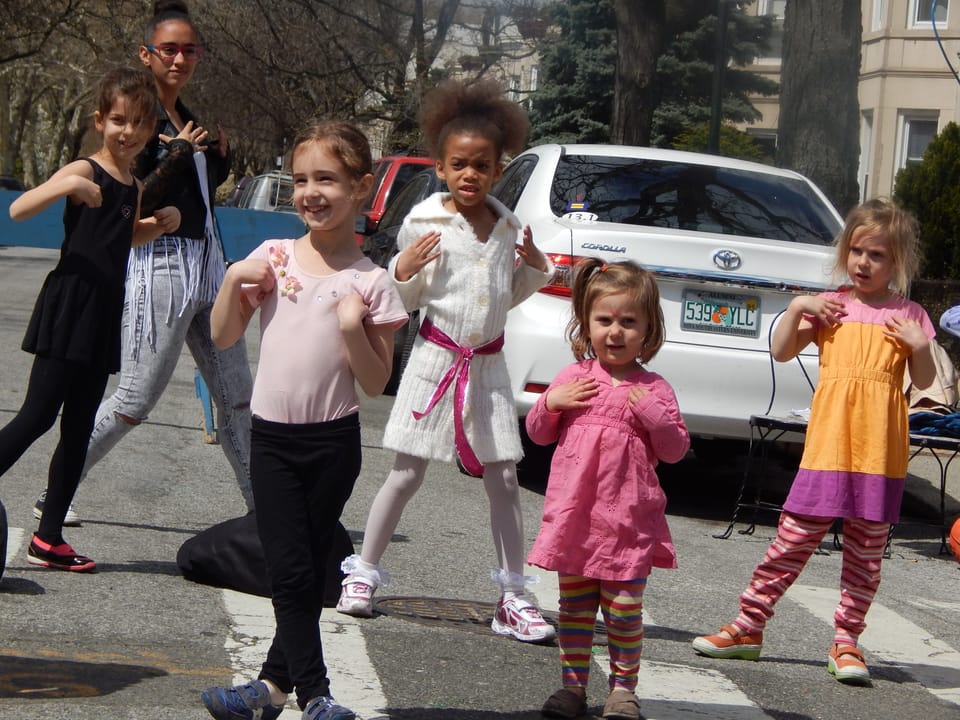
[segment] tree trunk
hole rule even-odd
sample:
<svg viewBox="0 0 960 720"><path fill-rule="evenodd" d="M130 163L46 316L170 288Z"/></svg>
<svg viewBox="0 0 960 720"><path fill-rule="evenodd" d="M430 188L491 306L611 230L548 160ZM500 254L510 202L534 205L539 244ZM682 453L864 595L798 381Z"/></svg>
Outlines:
<svg viewBox="0 0 960 720"><path fill-rule="evenodd" d="M663 0L615 0L614 5L617 27L617 62L614 99L610 134L612 143L644 146L649 144L652 118L656 100L655 82L657 61L661 50L665 20L665 8Z"/></svg>
<svg viewBox="0 0 960 720"><path fill-rule="evenodd" d="M842 215L858 203L859 119L858 88L862 24L860 0L804 0L804 2L787 2L785 10L777 164L796 170L810 177L824 192Z"/></svg>

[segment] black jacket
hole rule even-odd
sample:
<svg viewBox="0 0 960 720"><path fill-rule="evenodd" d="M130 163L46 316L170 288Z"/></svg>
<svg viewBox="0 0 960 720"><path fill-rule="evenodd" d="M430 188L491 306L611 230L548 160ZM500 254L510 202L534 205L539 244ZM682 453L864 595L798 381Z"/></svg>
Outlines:
<svg viewBox="0 0 960 720"><path fill-rule="evenodd" d="M190 141L173 139L169 144L162 143L159 138L160 133L175 139L178 132L163 107L158 105L158 119L156 131L138 156L134 168L134 175L143 181L144 187L141 199L141 217L148 217L159 207L176 206L181 214L181 223L174 235L199 239L203 238L206 224L206 210L193 157L193 149ZM229 172L230 157L222 158L217 147L208 147L205 153L207 168L207 183L211 205L214 201L216 188L225 180ZM191 121L198 125L196 118L178 99L176 105L177 110L184 122ZM211 139L217 135L211 132Z"/></svg>

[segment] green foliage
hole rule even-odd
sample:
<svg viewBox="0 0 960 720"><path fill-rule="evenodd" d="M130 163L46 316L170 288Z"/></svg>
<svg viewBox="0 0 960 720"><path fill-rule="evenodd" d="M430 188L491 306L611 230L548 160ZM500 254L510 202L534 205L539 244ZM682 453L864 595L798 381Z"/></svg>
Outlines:
<svg viewBox="0 0 960 720"><path fill-rule="evenodd" d="M920 163L906 167L897 176L894 189L894 198L916 215L920 225L920 240L923 257L921 276L935 279L960 278L960 126L951 122L944 127L928 146Z"/></svg>
<svg viewBox="0 0 960 720"><path fill-rule="evenodd" d="M677 136L710 120L717 31L716 0L675 0L667 4L667 21L668 39L657 65L657 74L660 87L660 102L653 116L651 145L672 146ZM736 67L747 65L767 51L773 22L769 16L751 16L732 6L728 14L725 46L728 63L724 69L721 118L734 122L759 120L759 114L749 101L750 94L772 95L778 92L778 85L769 79Z"/></svg>
<svg viewBox="0 0 960 720"><path fill-rule="evenodd" d="M617 53L615 17L612 0L576 0L554 3L546 8L551 25L556 29L539 43L541 87L532 97L531 116L531 142L608 142L614 92ZM717 0L670 0L667 5L665 46L657 65L659 104L653 115L652 145L670 146L677 136L710 120L717 23ZM772 28L771 18L750 16L735 7L730 8L725 46L729 63L724 72L722 118L734 122L754 120L760 116L748 99L751 94L775 95L778 85L764 77L736 68L765 53Z"/></svg>
<svg viewBox="0 0 960 720"><path fill-rule="evenodd" d="M533 95L531 111L531 141L536 143L551 142L608 142L616 63L616 41L615 20L611 0L576 0L555 3L548 8L549 22L560 30L537 46L540 54L541 88Z"/></svg>
<svg viewBox="0 0 960 720"><path fill-rule="evenodd" d="M767 162L771 159L766 157L763 147L745 132L741 131L729 124L723 123L720 128L719 147L719 154L722 156L758 162ZM674 139L672 147L676 149L698 152L706 152L708 147L709 131L709 123L703 123L687 128Z"/></svg>

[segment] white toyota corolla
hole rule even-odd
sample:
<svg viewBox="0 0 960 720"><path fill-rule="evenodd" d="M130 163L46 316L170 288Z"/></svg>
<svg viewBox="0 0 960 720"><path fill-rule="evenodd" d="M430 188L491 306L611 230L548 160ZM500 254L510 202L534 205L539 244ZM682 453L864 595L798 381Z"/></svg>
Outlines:
<svg viewBox="0 0 960 720"><path fill-rule="evenodd" d="M774 414L808 407L816 377L816 348L811 348L791 363L773 367L769 354L770 328L794 295L836 287L831 275L834 241L843 221L820 190L799 173L710 155L625 146L549 144L535 147L513 158L493 193L533 229L534 241L558 266L554 282L509 313L504 350L521 418L560 369L574 360L564 332L570 315L570 271L579 256L597 256L611 263L629 258L656 273L666 325L666 343L649 367L671 382L690 432L696 438L749 438L749 415L767 412L776 383Z"/></svg>

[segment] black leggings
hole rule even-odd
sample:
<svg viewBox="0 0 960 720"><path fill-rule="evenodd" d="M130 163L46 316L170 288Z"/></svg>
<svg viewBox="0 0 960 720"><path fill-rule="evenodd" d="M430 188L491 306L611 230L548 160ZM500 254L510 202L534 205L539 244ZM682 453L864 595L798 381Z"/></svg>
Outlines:
<svg viewBox="0 0 960 720"><path fill-rule="evenodd" d="M32 444L53 426L62 407L60 438L49 467L46 498L43 515L37 533L43 541L53 544L61 544L63 521L79 482L98 407L103 397L109 374L106 370L96 370L67 361L37 356L34 361L23 405L17 414L0 432L0 475L4 474Z"/></svg>
<svg viewBox="0 0 960 720"><path fill-rule="evenodd" d="M296 691L298 704L302 710L310 699L329 694L329 682L322 652L319 624L325 593L326 568L339 518L360 471L361 441L358 415L354 414L331 421L301 425L270 422L253 416L251 448L251 471L259 535L264 549L276 621L276 633L259 677L268 678L284 692Z"/></svg>

